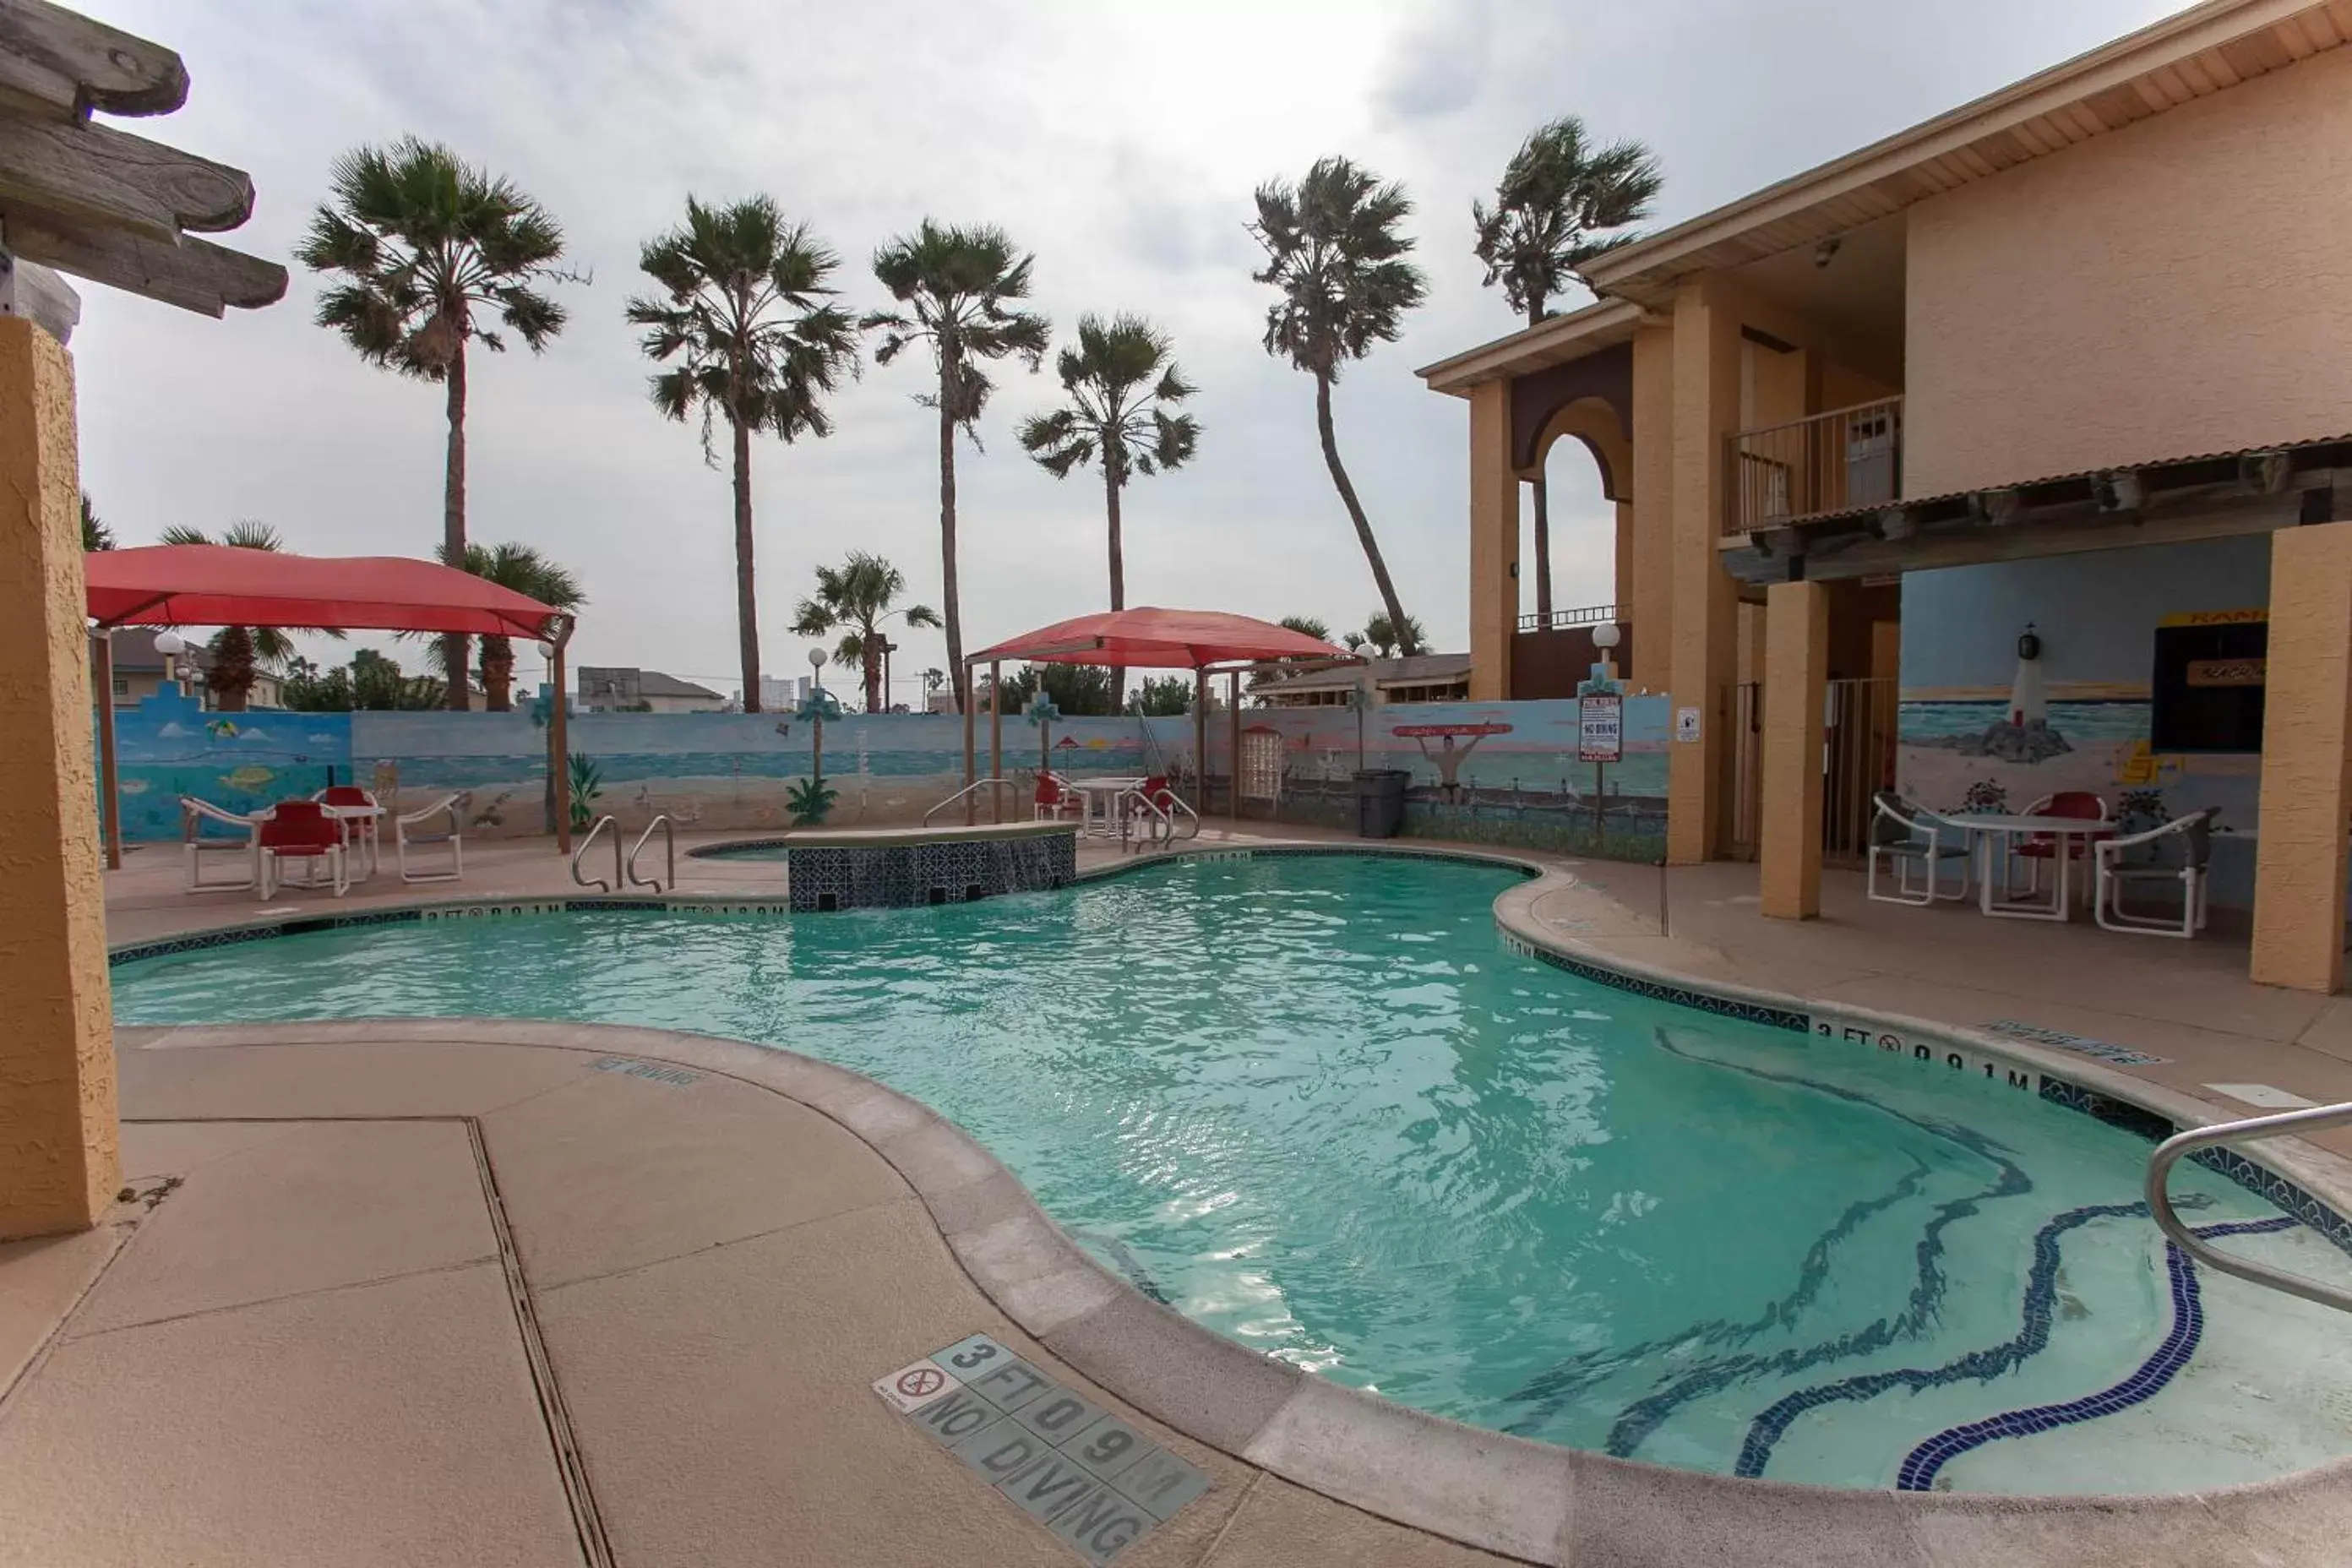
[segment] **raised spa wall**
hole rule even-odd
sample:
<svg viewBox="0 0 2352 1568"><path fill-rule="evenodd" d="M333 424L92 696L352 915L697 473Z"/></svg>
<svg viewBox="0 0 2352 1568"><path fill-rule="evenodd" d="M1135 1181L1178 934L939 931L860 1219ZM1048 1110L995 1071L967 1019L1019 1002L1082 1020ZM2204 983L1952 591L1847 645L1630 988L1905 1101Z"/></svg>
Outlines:
<svg viewBox="0 0 2352 1568"><path fill-rule="evenodd" d="M848 909L960 903L1012 892L1060 889L1076 877L1076 830L1071 825L1016 824L937 832L828 834L822 842L780 841L786 850L789 904L794 912L827 912Z"/></svg>

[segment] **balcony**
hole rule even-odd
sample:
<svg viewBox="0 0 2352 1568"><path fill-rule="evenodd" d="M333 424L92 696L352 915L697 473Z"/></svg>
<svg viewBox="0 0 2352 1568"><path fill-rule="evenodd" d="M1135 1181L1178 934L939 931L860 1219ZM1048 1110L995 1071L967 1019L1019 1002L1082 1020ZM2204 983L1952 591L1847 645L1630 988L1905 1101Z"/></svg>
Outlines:
<svg viewBox="0 0 2352 1568"><path fill-rule="evenodd" d="M1902 398L1898 396L1846 406L1781 425L1738 433L1728 439L1732 491L1721 542L1727 546L1747 546L1753 535L1813 518L1886 505L1900 496L1902 460Z"/></svg>

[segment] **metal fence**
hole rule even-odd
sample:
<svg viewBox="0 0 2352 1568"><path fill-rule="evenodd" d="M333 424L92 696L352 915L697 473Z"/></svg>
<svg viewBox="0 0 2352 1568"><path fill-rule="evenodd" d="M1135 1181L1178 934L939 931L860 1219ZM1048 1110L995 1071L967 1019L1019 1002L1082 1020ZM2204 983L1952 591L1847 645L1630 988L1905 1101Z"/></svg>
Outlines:
<svg viewBox="0 0 2352 1568"><path fill-rule="evenodd" d="M1824 692L1822 851L1826 865L1858 868L1867 853L1874 793L1895 786L1898 683L1888 678L1843 679L1828 682ZM1762 822L1761 772L1764 707L1762 683L1748 682L1733 688L1730 716L1732 795L1729 850L1734 858L1755 859L1759 850Z"/></svg>

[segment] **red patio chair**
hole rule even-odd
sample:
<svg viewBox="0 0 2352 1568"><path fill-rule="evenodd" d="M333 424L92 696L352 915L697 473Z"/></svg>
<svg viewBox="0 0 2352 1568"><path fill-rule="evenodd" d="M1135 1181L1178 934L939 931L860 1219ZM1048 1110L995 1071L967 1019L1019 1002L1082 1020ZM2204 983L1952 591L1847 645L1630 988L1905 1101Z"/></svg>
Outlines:
<svg viewBox="0 0 2352 1568"><path fill-rule="evenodd" d="M2041 891L2041 865L2054 859L2063 847L2071 860L2081 862L2089 856L2091 844L2111 834L2058 835L2045 833L2030 835L2012 847L2012 855L2027 861L2031 873L2030 892ZM2025 816L2047 816L2101 822L2110 819L2109 806L2104 797L2088 791L2061 791L2036 800L2025 809Z"/></svg>
<svg viewBox="0 0 2352 1568"><path fill-rule="evenodd" d="M1041 771L1037 776L1034 799L1034 817L1038 821L1058 820L1064 816L1084 815L1084 799L1050 771Z"/></svg>
<svg viewBox="0 0 2352 1568"><path fill-rule="evenodd" d="M347 846L342 824L327 814L319 801L290 800L278 803L261 817L256 847L259 898L267 901L279 886L331 887L338 898L347 893L349 884ZM305 879L295 883L280 876L280 864L299 864L305 868Z"/></svg>

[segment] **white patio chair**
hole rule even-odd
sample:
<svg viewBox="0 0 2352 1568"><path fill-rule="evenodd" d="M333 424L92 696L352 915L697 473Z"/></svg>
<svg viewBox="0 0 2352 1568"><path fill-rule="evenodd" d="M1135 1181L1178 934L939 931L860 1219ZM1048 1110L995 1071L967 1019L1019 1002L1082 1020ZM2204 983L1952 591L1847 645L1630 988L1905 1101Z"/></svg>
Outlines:
<svg viewBox="0 0 2352 1568"><path fill-rule="evenodd" d="M1890 790L1874 794L1871 839L1866 855L1866 895L1870 900L1925 907L1939 900L1966 900L1970 889L1972 856L1966 831L1942 822ZM1948 861L1958 862L1959 880L1956 891L1943 891L1943 867ZM1877 881L1882 858L1892 863L1894 873L1892 890L1882 891Z"/></svg>
<svg viewBox="0 0 2352 1568"><path fill-rule="evenodd" d="M2208 923L2211 809L2191 814L2147 832L2098 841L2092 847L2095 863L2095 915L2098 924L2107 930L2186 939L2193 936ZM2122 901L2128 887L2171 883L2181 889L2180 914L2150 917L2126 913ZM2148 846L2154 858L2138 863L2125 863L2126 851Z"/></svg>
<svg viewBox="0 0 2352 1568"><path fill-rule="evenodd" d="M185 889L190 891L240 890L254 889L258 881L259 816L236 814L196 797L181 796ZM242 877L205 879L202 857L206 853L235 853L243 862ZM244 839L205 838L202 826L211 820L244 830Z"/></svg>
<svg viewBox="0 0 2352 1568"><path fill-rule="evenodd" d="M465 792L452 793L417 810L394 816L396 861L403 881L414 883L462 879L463 805L468 797ZM447 868L412 870L408 862L411 846L426 847L446 845L450 853ZM436 830L430 826L436 818L446 818L446 826Z"/></svg>

